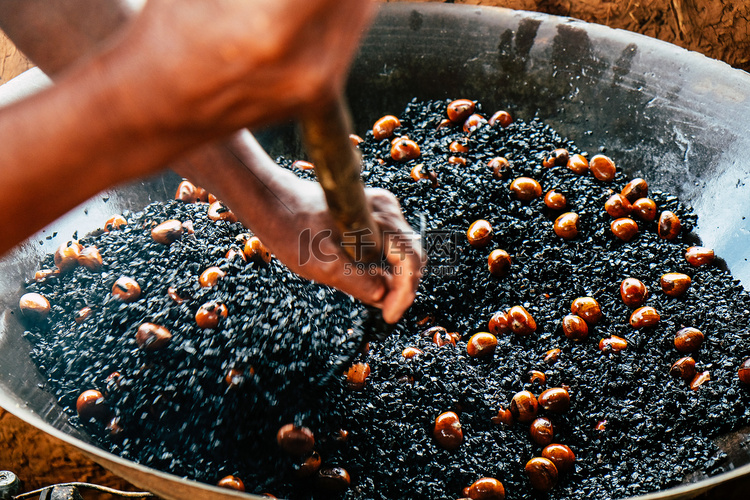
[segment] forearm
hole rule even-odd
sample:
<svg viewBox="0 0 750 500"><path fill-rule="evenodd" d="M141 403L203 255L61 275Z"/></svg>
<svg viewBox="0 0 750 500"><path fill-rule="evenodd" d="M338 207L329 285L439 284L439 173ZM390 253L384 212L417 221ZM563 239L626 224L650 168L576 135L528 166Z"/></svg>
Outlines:
<svg viewBox="0 0 750 500"><path fill-rule="evenodd" d="M290 171L280 167L267 155L260 145L248 131L244 130L230 138L202 148L192 153L183 160L173 164L171 167L213 193L220 193L221 198L238 216L243 223L250 228L261 238L270 242L277 239L273 233L289 228L291 222L302 208L300 204L302 200L299 194L309 183L300 179Z"/></svg>
<svg viewBox="0 0 750 500"><path fill-rule="evenodd" d="M49 76L54 77L84 55L92 53L102 42L116 33L133 14L132 0L0 0L0 27L21 51Z"/></svg>
<svg viewBox="0 0 750 500"><path fill-rule="evenodd" d="M57 80L83 59L89 59L86 69L78 68L73 76L67 75L57 89L41 93L30 100L4 109L0 113L0 132L5 140L0 155L5 181L4 217L0 218L5 231L0 254L66 211L113 184L162 166L175 152L189 147L184 134L171 138L163 137L158 141L138 130L136 124L118 119L123 102L123 82L111 77L106 81L102 74L107 68L92 71L100 62L93 57L105 41L114 37L134 13L128 0L62 0L51 3L47 0L0 0L0 25L19 47L45 72ZM180 162L172 168L198 182L212 184L207 173L213 174L229 156L225 145L216 144L213 151L194 155L189 166ZM34 90L48 85L48 80L39 74L24 75L25 89L15 85L3 88L0 97L2 104L19 100ZM222 186L216 186L213 192L223 197ZM256 143L253 148L263 156ZM230 198L241 199L239 195Z"/></svg>
<svg viewBox="0 0 750 500"><path fill-rule="evenodd" d="M0 219L3 235L0 252L4 252L59 216L107 187L143 174L154 168L185 145L175 140L156 141L144 133L130 116L127 105L119 95L117 85L97 71L82 71L72 74L58 85L0 110L0 135L3 139L3 146L0 150L0 165L3 175L2 187L4 192L0 200Z"/></svg>

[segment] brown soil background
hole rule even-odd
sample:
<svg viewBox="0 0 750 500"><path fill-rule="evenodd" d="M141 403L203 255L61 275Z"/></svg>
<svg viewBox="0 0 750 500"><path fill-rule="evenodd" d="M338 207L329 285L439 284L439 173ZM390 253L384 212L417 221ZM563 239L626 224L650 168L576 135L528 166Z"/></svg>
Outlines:
<svg viewBox="0 0 750 500"><path fill-rule="evenodd" d="M750 70L750 2L739 0L625 0L616 1L596 0L457 0L449 3L462 3L476 5L489 5L561 15L632 31L658 38L723 61L743 70ZM0 470L12 470L22 479L25 492L51 484L72 481L90 482L123 489L131 488L127 483L103 469L72 447L30 426L0 408ZM22 54L0 32L0 84L34 65ZM731 490L719 495L726 500L744 498L748 482L738 484ZM116 498L109 495L84 493L84 498L105 500ZM718 498L710 494L701 498Z"/></svg>
<svg viewBox="0 0 750 500"><path fill-rule="evenodd" d="M724 61L737 68L750 70L750 3L745 0L620 0L616 1L598 0L455 0L444 3L499 6L520 10L535 11L576 18L585 21L636 32L673 43L684 48L702 53L707 56Z"/></svg>

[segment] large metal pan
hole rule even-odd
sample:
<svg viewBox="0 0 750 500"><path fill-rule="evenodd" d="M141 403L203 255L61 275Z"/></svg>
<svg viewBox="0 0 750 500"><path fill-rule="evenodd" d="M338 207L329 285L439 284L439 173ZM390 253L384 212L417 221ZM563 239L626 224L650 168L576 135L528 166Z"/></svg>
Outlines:
<svg viewBox="0 0 750 500"><path fill-rule="evenodd" d="M354 66L348 91L358 133L362 133L382 114L399 112L412 97L429 98L465 97L481 101L487 110L508 109L518 118L529 119L536 115L591 153L603 147L628 174L646 177L652 186L675 193L694 206L700 218L697 233L706 245L714 248L741 283L750 287L750 267L746 259L750 245L750 168L746 161L750 147L750 76L727 65L643 36L559 17L495 8L482 8L437 4L388 4L383 6ZM41 255L51 251L77 229L80 233L98 228L110 215L129 209L138 209L152 200L171 198L178 178L171 174L113 190L93 199L24 244L0 262L0 405L37 427L82 449L98 462L124 478L167 499L219 499L249 496L186 480L134 464L93 447L87 437L69 426L54 398L39 387L44 382L27 355L29 347L13 312L22 291L21 282L35 271ZM731 471L710 479L694 474L680 487L647 495L640 499L687 499L750 472L745 431L722 438ZM291 128L264 132L260 139L275 153L300 154L299 143Z"/></svg>

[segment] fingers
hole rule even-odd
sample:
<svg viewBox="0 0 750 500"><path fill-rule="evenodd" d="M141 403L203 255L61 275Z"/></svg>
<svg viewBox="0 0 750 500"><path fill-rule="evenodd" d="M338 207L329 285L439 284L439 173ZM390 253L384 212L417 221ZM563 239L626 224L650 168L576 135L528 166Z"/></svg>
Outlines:
<svg viewBox="0 0 750 500"><path fill-rule="evenodd" d="M396 323L413 303L422 273L421 269L423 265L423 255L418 241L413 233L395 233L388 236L388 242L386 242L386 259L391 268L387 276L387 291L382 303L383 319L389 323Z"/></svg>
<svg viewBox="0 0 750 500"><path fill-rule="evenodd" d="M386 279L381 272L372 272L372 268L365 265L361 267L351 259L341 246L339 238L331 228L334 224L328 212L325 212L313 217L306 223L307 227L303 232L307 235L299 244L300 248L305 248L304 258L297 260L297 265L292 261L285 261L286 265L303 276L328 285L338 289L369 305L382 308L384 298L388 289ZM299 255L295 258L300 259Z"/></svg>
<svg viewBox="0 0 750 500"><path fill-rule="evenodd" d="M384 278L387 290L382 302L383 319L389 323L394 323L398 321L414 301L426 259L421 247L419 235L408 225L403 216L396 198L389 191L372 189L367 191L374 218L383 232L384 240L384 254L390 269L385 274Z"/></svg>

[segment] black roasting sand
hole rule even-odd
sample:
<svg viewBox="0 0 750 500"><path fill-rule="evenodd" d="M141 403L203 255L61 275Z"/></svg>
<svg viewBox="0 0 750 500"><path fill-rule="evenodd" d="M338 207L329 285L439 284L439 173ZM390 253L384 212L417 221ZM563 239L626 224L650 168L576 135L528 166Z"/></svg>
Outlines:
<svg viewBox="0 0 750 500"><path fill-rule="evenodd" d="M365 359L373 369L364 392L350 392L341 379L321 398L310 389L325 370L361 307L340 293L298 278L275 260L268 265L228 262L223 256L243 229L240 225L207 220L206 206L173 202L149 205L143 212L126 214L127 228L80 240L98 246L105 262L101 273L79 267L66 276L27 286L49 298L53 308L45 325L30 326L26 336L34 346L32 357L49 380L47 387L70 413L72 423L89 431L102 447L133 461L212 484L229 473L242 477L249 491L296 499L319 495L311 483L291 478L290 461L275 445L276 430L291 420L312 428L323 463L347 468L353 479L345 499L454 499L476 479L487 475L502 480L509 498L620 498L673 486L691 471L719 472L720 453L710 440L750 421L750 389L739 385L736 369L750 353L750 302L740 285L716 265L693 268L683 257L696 216L669 194L650 192L659 209L675 211L684 225L680 237L671 243L657 237L655 223L639 223L640 233L629 243L620 242L610 232L604 201L627 182L620 172L611 184L575 174L565 167L541 168L542 155L558 147L579 150L540 122L516 122L507 128L485 125L469 136L466 167L448 165L450 141L468 137L458 126L436 130L448 101L409 104L397 133L407 135L421 145L422 157L402 165L389 159L390 140L374 141L369 131L363 144L366 184L390 189L399 198L413 228L425 217L431 260L414 305L389 339L373 346ZM540 393L542 389L569 384L572 404L567 414L550 416L556 426L555 441L570 445L577 457L576 466L550 494L533 494L523 470L525 462L542 450L530 440L526 423L507 428L489 421L520 389ZM537 320L537 332L527 337L504 336L491 360L477 361L466 356L466 341L473 332L486 330L492 312L523 304ZM570 210L580 214L581 233L574 241L563 241L551 230L554 217L539 198L527 204L511 199L508 187L512 178L524 175L538 179L545 192L553 187L568 194ZM670 365L681 356L671 342L681 326L698 327L707 339L695 356L699 370L710 370L711 380L695 391L668 375ZM582 343L574 343L562 336L560 323L575 297L589 295L600 301L605 318ZM650 292L647 302L662 314L660 324L639 331L628 325L630 310L619 297L619 283L628 276L643 280ZM77 394L92 387L102 390L125 432L120 438L109 438L101 422L81 423L74 412ZM431 439L434 417L448 409L459 412L465 438L457 452L444 451ZM165 325L174 336L169 347L150 355L138 349L133 335L143 320ZM150 226L172 218L194 221L195 233L167 247L151 241ZM457 346L436 347L415 323L430 312L439 324L463 335ZM193 315L209 298L226 303L230 314L215 331L196 328ZM468 224L482 217L492 222L496 237L487 249L473 249L465 240ZM692 277L692 286L683 298L670 298L659 290L659 277L667 272L684 272ZM144 293L134 304L122 304L109 295L113 283L121 274L137 279ZM510 275L499 280L487 272L487 254L494 248L505 248L514 260ZM507 156L514 170L508 181L495 180L485 164L494 156ZM627 338L630 346L620 354L601 354L598 340L613 334ZM228 272L215 288L201 289L197 276L212 264ZM422 162L439 175L439 187L410 179L411 166ZM232 366L245 372L244 385L228 390L223 378ZM81 326L74 323L74 313L86 304L95 311ZM547 373L546 385L526 383L532 368ZM547 350L558 347L563 351L558 362L548 365L541 360ZM400 355L405 346L418 346L425 354L409 361ZM166 296L169 285L190 299L177 306ZM104 379L115 370L123 375L120 387L107 389ZM351 431L345 443L332 438L338 428ZM593 429L601 419L608 423L603 431ZM51 255L41 267L52 267ZM445 240L456 244L446 252Z"/></svg>

